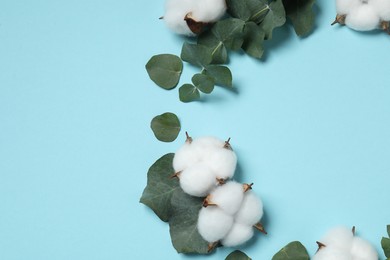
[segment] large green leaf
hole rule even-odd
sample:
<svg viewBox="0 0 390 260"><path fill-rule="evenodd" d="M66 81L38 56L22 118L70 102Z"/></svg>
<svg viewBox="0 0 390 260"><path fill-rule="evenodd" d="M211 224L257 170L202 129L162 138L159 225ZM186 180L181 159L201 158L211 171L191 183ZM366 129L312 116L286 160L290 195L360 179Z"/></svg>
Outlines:
<svg viewBox="0 0 390 260"><path fill-rule="evenodd" d="M254 22L248 22L246 25L244 30L245 34L245 40L243 44L242 49L249 55L255 58L261 58L264 52L263 44L265 35L264 30Z"/></svg>
<svg viewBox="0 0 390 260"><path fill-rule="evenodd" d="M315 0L282 0L288 17L291 21L293 25L295 31L298 36L306 35L306 34L310 33L313 28L315 19L315 15L313 9L313 5L315 4Z"/></svg>
<svg viewBox="0 0 390 260"><path fill-rule="evenodd" d="M203 67L211 63L212 59L212 51L209 47L199 44L192 44L185 42L183 45L181 53L181 58L182 60L187 62L196 66Z"/></svg>
<svg viewBox="0 0 390 260"><path fill-rule="evenodd" d="M215 82L213 78L207 75L197 73L199 74L195 74L192 78L192 81L196 88L202 92L208 94L212 92L214 88Z"/></svg>
<svg viewBox="0 0 390 260"><path fill-rule="evenodd" d="M209 65L201 72L204 74L211 76L214 80L216 84L216 85L228 87L232 87L232 74L229 68L225 66L215 65Z"/></svg>
<svg viewBox="0 0 390 260"><path fill-rule="evenodd" d="M262 22L260 24L265 33L265 39L271 39L272 37L272 33L275 28L278 27L282 26L286 21L286 16L282 0L272 0L268 6L269 6L269 11Z"/></svg>
<svg viewBox="0 0 390 260"><path fill-rule="evenodd" d="M227 63L228 59L228 56L227 49L223 43L218 39L216 37L210 30L202 34L198 37L198 44L204 45L209 47L211 50L212 61L210 62L213 64L223 64Z"/></svg>
<svg viewBox="0 0 390 260"><path fill-rule="evenodd" d="M187 253L208 254L208 242L201 237L197 229L197 223L198 215L203 203L203 199L191 196L185 193L181 189L177 189L174 193L171 199L172 210L173 214L169 222L171 239L174 247L179 253Z"/></svg>
<svg viewBox="0 0 390 260"><path fill-rule="evenodd" d="M199 91L194 85L190 84L183 84L179 89L179 97L182 102L189 102L197 100L200 98L200 94Z"/></svg>
<svg viewBox="0 0 390 260"><path fill-rule="evenodd" d="M381 243L384 253L387 258L390 258L390 239L388 238L383 237L381 241Z"/></svg>
<svg viewBox="0 0 390 260"><path fill-rule="evenodd" d="M280 250L277 254L273 256L272 260L309 260L310 258L305 247L299 242L295 241L290 243Z"/></svg>
<svg viewBox="0 0 390 260"><path fill-rule="evenodd" d="M237 250L233 252L228 255L225 259L226 260L251 260L251 258L249 257L244 253L238 250Z"/></svg>
<svg viewBox="0 0 390 260"><path fill-rule="evenodd" d="M147 185L143 192L140 202L146 205L153 210L158 217L163 221L167 222L171 216L172 212L171 202L171 198L174 192L180 188L178 181L169 177L175 172L172 165L174 154L170 153L163 156L154 163L149 169L147 176Z"/></svg>
<svg viewBox="0 0 390 260"><path fill-rule="evenodd" d="M153 118L151 122L151 130L152 128L154 134L158 140L165 142L170 142L174 141L177 137L179 133L181 128L179 119L178 118L175 114L171 113L165 113L160 115Z"/></svg>
<svg viewBox="0 0 390 260"><path fill-rule="evenodd" d="M165 89L171 89L175 87L178 83L183 69L183 64L180 58L174 55L170 54L159 54L161 55L156 55L151 58L145 66L149 76L157 85Z"/></svg>
<svg viewBox="0 0 390 260"><path fill-rule="evenodd" d="M227 2L228 11L232 17L238 18L244 21L249 22L247 21L252 21L256 23L260 23L262 21L269 10L268 6L268 2L265 0L229 0L225 1Z"/></svg>

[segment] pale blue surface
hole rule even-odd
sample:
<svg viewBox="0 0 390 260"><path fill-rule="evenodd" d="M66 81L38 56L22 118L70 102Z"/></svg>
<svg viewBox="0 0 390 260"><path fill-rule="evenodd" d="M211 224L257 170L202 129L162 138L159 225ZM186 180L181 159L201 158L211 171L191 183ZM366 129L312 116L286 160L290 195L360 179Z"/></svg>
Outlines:
<svg viewBox="0 0 390 260"><path fill-rule="evenodd" d="M178 255L171 245L167 225L159 221L150 210L138 202L146 182L146 170L159 157L176 149L184 138L183 132L178 140L170 144L157 142L149 128L150 120L156 115L168 111L175 112L181 119L183 128L194 136L216 135L222 138L232 137L242 170L241 181L255 182L254 190L264 199L268 236L258 235L255 241L242 249L254 259L267 260L289 241L301 240L312 255L316 249L316 242L328 228L341 224L357 226L358 233L371 241L380 251L380 239L385 233L385 226L390 223L389 196L390 164L390 79L388 72L390 57L389 47L390 37L383 33L362 34L330 24L334 17L334 1L320 1L316 33L305 39L296 38L291 29L279 29L268 47L265 62L256 61L244 55L233 55L230 64L238 94L219 88L202 102L183 104L178 101L177 89L169 92L156 87L148 78L143 66L152 55L160 53L179 54L183 39L170 34L159 19L163 12L163 1L128 0L116 1L32 1L0 0L0 260L49 259L223 259L233 249L220 249L210 257ZM195 69L186 67L182 82L188 82Z"/></svg>

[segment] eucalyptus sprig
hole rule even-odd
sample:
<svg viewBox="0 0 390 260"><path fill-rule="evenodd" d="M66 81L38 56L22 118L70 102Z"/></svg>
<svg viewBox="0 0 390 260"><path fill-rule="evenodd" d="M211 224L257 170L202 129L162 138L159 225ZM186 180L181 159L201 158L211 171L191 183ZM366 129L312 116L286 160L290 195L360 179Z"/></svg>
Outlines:
<svg viewBox="0 0 390 260"><path fill-rule="evenodd" d="M234 51L242 51L254 58L261 59L264 53L264 41L272 39L273 30L286 24L286 19L290 20L297 35L302 36L309 34L313 28L315 15L313 10L314 0L226 0L228 16L224 19L216 22L197 36L196 43L184 42L180 57L170 54L161 54L152 57L146 65L146 69L151 79L159 86L168 90L174 88L178 85L183 68L183 61L199 68L199 72L192 76L191 83L183 83L179 89L179 97L182 102L190 102L200 99L201 93L210 94L216 86L233 87L233 78L230 69L225 65L229 63L229 52Z"/></svg>

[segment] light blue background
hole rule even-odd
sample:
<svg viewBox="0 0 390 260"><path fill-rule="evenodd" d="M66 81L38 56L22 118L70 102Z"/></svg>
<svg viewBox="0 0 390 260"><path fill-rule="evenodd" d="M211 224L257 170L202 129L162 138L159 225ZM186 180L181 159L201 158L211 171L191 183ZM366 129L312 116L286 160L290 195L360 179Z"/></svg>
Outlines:
<svg viewBox="0 0 390 260"><path fill-rule="evenodd" d="M177 90L165 91L154 85L143 67L152 55L162 53L180 54L183 39L168 32L159 18L163 13L163 1L140 0L88 1L0 0L0 260L49 259L222 259L234 249L220 249L210 257L178 255L171 245L168 226L160 221L139 199L146 184L146 173L150 165L163 154L175 151L184 139L184 130L175 142L169 144L157 142L148 126L154 116L168 111L176 113L181 119L183 129L194 136L213 135L223 138L231 137L242 171L240 181L255 183L254 190L263 198L266 213L265 222L269 236L258 235L254 241L241 248L254 259L269 259L283 246L292 240L300 240L312 255L316 250L316 241L330 228L336 225L357 226L358 234L370 240L380 252L380 240L390 219L389 201L390 163L390 102L389 51L390 37L384 33L358 33L343 27L329 26L335 15L333 1L318 1L317 27L313 35L303 39L297 38L291 28L278 29L268 45L264 61L258 61L241 54L232 54L230 67L233 72L236 93L218 87L211 96L203 96L202 101L189 104L179 103ZM186 66L181 83L189 82L196 69Z"/></svg>

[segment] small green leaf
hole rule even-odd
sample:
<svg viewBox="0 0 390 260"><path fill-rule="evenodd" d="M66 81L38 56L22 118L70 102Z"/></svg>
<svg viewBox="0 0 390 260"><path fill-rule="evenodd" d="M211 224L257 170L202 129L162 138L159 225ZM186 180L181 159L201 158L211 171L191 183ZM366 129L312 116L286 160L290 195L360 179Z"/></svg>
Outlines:
<svg viewBox="0 0 390 260"><path fill-rule="evenodd" d="M381 244L384 251L385 256L388 258L390 258L390 239L388 238L383 237L381 241Z"/></svg>
<svg viewBox="0 0 390 260"><path fill-rule="evenodd" d="M194 44L186 43L186 41L183 45L181 54L181 58L182 60L187 62L196 66L203 67L211 63L212 59L212 50L208 47L204 46L200 44Z"/></svg>
<svg viewBox="0 0 390 260"><path fill-rule="evenodd" d="M180 58L174 55L170 54L159 54L161 55L156 55L151 58L146 65L146 69L151 80L161 87L168 90L174 88L178 84L183 68L183 64Z"/></svg>
<svg viewBox="0 0 390 260"><path fill-rule="evenodd" d="M293 25L295 31L298 36L302 36L310 33L314 26L315 19L315 15L313 9L313 5L315 4L315 0L282 0L288 17L291 21Z"/></svg>
<svg viewBox="0 0 390 260"><path fill-rule="evenodd" d="M270 4L269 5L269 11L265 17L261 24L260 24L265 33L265 39L271 39L274 28L282 26L286 21L286 16L282 0L272 0Z"/></svg>
<svg viewBox="0 0 390 260"><path fill-rule="evenodd" d="M213 78L207 75L203 74L196 74L192 77L192 81L196 88L200 90L201 92L209 94L210 93L213 91L215 83Z"/></svg>
<svg viewBox="0 0 390 260"><path fill-rule="evenodd" d="M201 72L204 74L211 76L214 80L216 85L230 87L232 87L232 74L229 68L225 66L215 65L209 65Z"/></svg>
<svg viewBox="0 0 390 260"><path fill-rule="evenodd" d="M249 257L244 253L238 250L237 250L233 252L228 255L225 259L226 260L251 260L251 258Z"/></svg>
<svg viewBox="0 0 390 260"><path fill-rule="evenodd" d="M247 54L255 58L261 58L264 52L263 44L265 35L263 29L253 22L248 22L245 27L245 40L243 45L242 48Z"/></svg>
<svg viewBox="0 0 390 260"><path fill-rule="evenodd" d="M167 222L171 216L172 212L171 202L171 198L174 192L180 188L178 181L169 177L175 172L172 165L174 154L170 153L163 156L154 163L149 169L147 176L147 185L143 192L140 202L144 204L153 210L158 217L163 221Z"/></svg>
<svg viewBox="0 0 390 260"><path fill-rule="evenodd" d="M390 238L390 225L387 225L387 232Z"/></svg>
<svg viewBox="0 0 390 260"><path fill-rule="evenodd" d="M273 256L272 260L309 260L310 258L305 247L299 242L295 241L290 243L280 250L277 254Z"/></svg>
<svg viewBox="0 0 390 260"><path fill-rule="evenodd" d="M200 94L198 89L194 86L191 84L185 84L179 88L179 97L182 102L189 102L194 101L200 98Z"/></svg>
<svg viewBox="0 0 390 260"><path fill-rule="evenodd" d="M238 18L242 20L247 22L249 21L253 21L257 23L260 23L265 16L269 10L268 6L268 2L265 0L227 0L228 13L233 17Z"/></svg>
<svg viewBox="0 0 390 260"><path fill-rule="evenodd" d="M217 39L215 35L214 35L210 30L202 34L198 37L198 44L204 45L209 47L211 50L212 59L211 63L214 64L222 64L227 63L228 59L227 49L221 41Z"/></svg>
<svg viewBox="0 0 390 260"><path fill-rule="evenodd" d="M175 114L171 113L164 113L164 114L154 117L151 122L151 128L154 134L158 140L165 142L170 142L174 141L177 137L179 133L181 128L179 119L178 118Z"/></svg>
<svg viewBox="0 0 390 260"><path fill-rule="evenodd" d="M176 190L171 199L172 210L173 214L169 222L171 239L174 247L178 253L187 253L208 254L208 243L200 235L197 229L197 221L199 212L202 207L203 199L191 196L185 193L180 189Z"/></svg>

